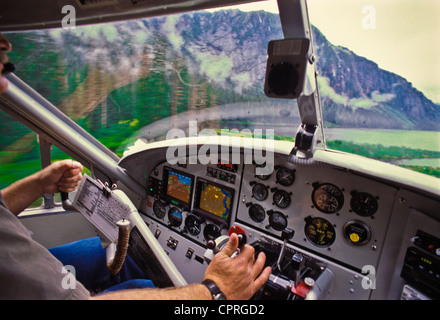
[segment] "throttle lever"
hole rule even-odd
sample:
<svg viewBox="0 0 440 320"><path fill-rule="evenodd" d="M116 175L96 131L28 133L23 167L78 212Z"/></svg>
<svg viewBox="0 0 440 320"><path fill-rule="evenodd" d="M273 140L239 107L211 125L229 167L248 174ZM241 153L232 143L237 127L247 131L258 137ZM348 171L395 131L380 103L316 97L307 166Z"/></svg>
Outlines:
<svg viewBox="0 0 440 320"><path fill-rule="evenodd" d="M295 253L292 257L291 262L291 266L293 270L295 273L295 287L296 287L300 284L301 278L301 273L304 267L305 261L305 259L303 255L299 253Z"/></svg>
<svg viewBox="0 0 440 320"><path fill-rule="evenodd" d="M247 239L245 231L239 226L235 226L237 225L231 227L228 233L229 237L234 233L237 234L237 235L239 242L238 247L241 251L247 242Z"/></svg>
<svg viewBox="0 0 440 320"><path fill-rule="evenodd" d="M289 240L293 238L295 231L289 228L285 228L282 232L281 237L284 241L277 261L277 266L280 272L282 271L281 268L281 262L284 257L285 250L288 239Z"/></svg>

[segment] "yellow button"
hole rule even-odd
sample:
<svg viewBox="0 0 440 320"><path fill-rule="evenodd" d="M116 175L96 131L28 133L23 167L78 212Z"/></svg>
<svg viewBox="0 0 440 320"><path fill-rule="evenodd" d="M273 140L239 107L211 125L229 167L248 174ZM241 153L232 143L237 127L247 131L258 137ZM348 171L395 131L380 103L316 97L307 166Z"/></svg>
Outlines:
<svg viewBox="0 0 440 320"><path fill-rule="evenodd" d="M357 242L358 242L360 238L358 234L354 233L351 233L350 236L349 235L351 241L356 243Z"/></svg>

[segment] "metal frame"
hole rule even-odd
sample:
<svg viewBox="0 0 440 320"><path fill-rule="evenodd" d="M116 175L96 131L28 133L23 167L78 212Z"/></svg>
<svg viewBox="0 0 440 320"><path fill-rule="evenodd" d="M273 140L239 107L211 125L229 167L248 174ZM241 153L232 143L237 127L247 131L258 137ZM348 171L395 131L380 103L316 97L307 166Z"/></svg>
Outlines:
<svg viewBox="0 0 440 320"><path fill-rule="evenodd" d="M305 38L310 40L310 45L308 55L308 63L306 67L306 78L302 94L297 98L299 112L301 120L301 124L298 130L295 141L295 146L290 155L300 158L312 158L315 149L319 148L323 149L325 145L322 123L321 107L320 102L316 75L314 49L313 48L313 41L306 0L278 0L278 4L280 17L285 39L294 38Z"/></svg>
<svg viewBox="0 0 440 320"><path fill-rule="evenodd" d="M210 8L257 2L263 0L104 0L100 1L60 0L23 0L19 1L3 1L0 22L0 31L12 31L38 29L55 28L61 27L64 19L68 20L67 15L71 13L70 9L74 8L75 25L80 25L133 19L172 14L196 10L210 9ZM62 10L66 6L70 6L68 10Z"/></svg>

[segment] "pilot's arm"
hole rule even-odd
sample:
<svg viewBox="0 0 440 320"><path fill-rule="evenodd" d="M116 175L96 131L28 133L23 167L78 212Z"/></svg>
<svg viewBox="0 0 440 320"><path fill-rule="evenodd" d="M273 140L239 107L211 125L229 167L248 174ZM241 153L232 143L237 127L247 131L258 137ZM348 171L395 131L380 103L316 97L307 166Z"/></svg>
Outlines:
<svg viewBox="0 0 440 320"><path fill-rule="evenodd" d="M250 299L267 281L270 275L271 271L270 267L263 269L265 262L265 254L261 252L255 261L254 248L246 244L240 254L233 258L231 257L238 247L239 242L236 234L232 234L226 246L214 258L206 270L204 278L213 281L224 294L227 300L239 300ZM151 300L158 299L173 300L177 299L200 300L202 299L209 300L213 299L211 293L204 284L192 284L182 287L162 289L137 289L118 291L100 295L93 297L93 299L146 299Z"/></svg>
<svg viewBox="0 0 440 320"><path fill-rule="evenodd" d="M83 168L81 164L72 160L62 160L54 163L42 170L34 174L12 184L1 191L2 196L5 203L9 210L16 215L20 213L38 199L47 193L56 193L61 191L66 192L70 192L74 191L81 181Z"/></svg>

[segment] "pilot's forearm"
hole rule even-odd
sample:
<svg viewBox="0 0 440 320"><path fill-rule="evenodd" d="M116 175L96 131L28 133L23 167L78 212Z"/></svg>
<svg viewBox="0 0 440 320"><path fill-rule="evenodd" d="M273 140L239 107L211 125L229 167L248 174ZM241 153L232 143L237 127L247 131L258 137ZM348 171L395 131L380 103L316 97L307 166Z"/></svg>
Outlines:
<svg viewBox="0 0 440 320"><path fill-rule="evenodd" d="M39 184L38 173L32 175L18 181L12 184L1 191L4 201L8 208L13 214L17 215L21 212L28 207L40 197L43 195L42 189Z"/></svg>
<svg viewBox="0 0 440 320"><path fill-rule="evenodd" d="M192 284L186 286L174 288L156 289L151 288L147 289L136 289L116 291L98 295L90 298L94 300L212 300L212 295L205 285L201 284Z"/></svg>

